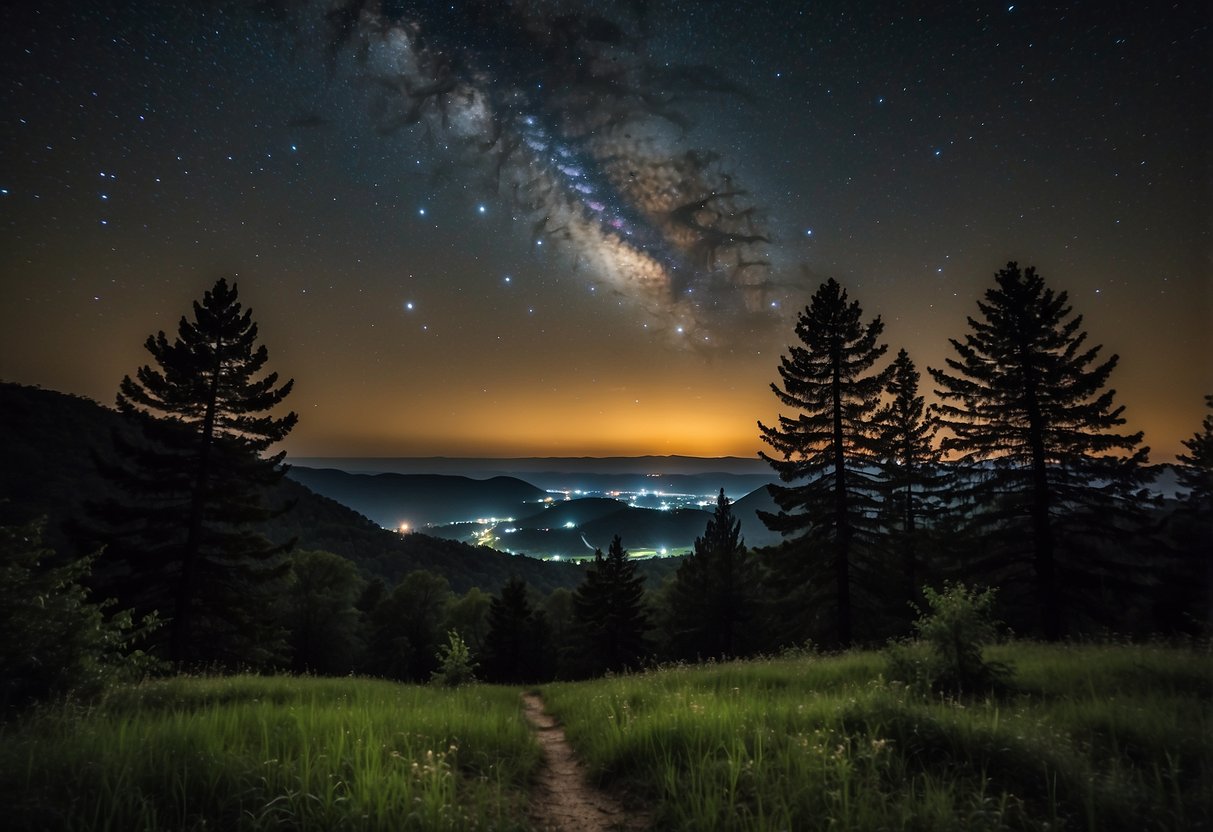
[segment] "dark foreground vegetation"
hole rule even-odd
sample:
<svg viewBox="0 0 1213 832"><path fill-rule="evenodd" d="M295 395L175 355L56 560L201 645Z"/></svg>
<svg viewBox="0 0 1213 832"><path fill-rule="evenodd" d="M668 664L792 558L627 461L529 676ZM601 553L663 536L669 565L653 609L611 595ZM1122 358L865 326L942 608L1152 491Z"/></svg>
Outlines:
<svg viewBox="0 0 1213 832"><path fill-rule="evenodd" d="M996 692L956 698L887 679L888 657L875 652L797 656L657 670L541 689L597 781L619 788L651 812L653 829L736 830L1193 830L1210 828L1213 810L1213 660L1207 650L1143 645L1066 646L1019 643L991 648L985 659L1015 669L1012 681ZM6 828L18 830L289 829L411 830L529 829L528 786L539 764L538 749L521 716L520 689L476 684L453 689L403 685L363 679L230 676L182 677L114 688L90 709L71 705L44 708L0 732L0 797L6 808Z"/></svg>

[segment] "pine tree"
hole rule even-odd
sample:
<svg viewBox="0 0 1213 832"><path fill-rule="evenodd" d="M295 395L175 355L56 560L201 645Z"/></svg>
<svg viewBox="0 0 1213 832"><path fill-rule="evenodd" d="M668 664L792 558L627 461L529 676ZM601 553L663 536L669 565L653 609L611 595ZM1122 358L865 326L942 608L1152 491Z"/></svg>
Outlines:
<svg viewBox="0 0 1213 832"><path fill-rule="evenodd" d="M1195 513L1204 517L1207 522L1213 517L1213 395L1205 395L1205 402L1210 411L1203 419L1201 429L1190 438L1181 442L1189 452L1178 456L1179 466L1177 470L1180 486L1186 490L1185 499Z"/></svg>
<svg viewBox="0 0 1213 832"><path fill-rule="evenodd" d="M644 598L643 577L636 574L635 564L629 559L620 537L616 534L605 557L598 549L573 597L575 642L578 655L572 663L589 675L637 667L646 653L645 635L647 619L643 606Z"/></svg>
<svg viewBox="0 0 1213 832"><path fill-rule="evenodd" d="M757 603L755 573L751 557L740 537L740 520L733 516L730 501L721 488L713 517L708 522L703 536L695 539L693 552L679 564L669 595L669 619L674 650L682 658L726 658L744 655L747 649L746 627L752 623Z"/></svg>
<svg viewBox="0 0 1213 832"><path fill-rule="evenodd" d="M835 606L835 638L841 647L852 643L852 583L861 555L872 551L879 491L876 415L890 370L872 370L888 347L877 343L884 327L879 315L864 326L859 302L848 302L847 293L832 279L822 284L796 322L795 332L803 346L792 345L778 368L784 386L770 385L780 402L801 412L793 416L780 415L777 428L759 424L762 440L771 446L777 456L759 453L789 486L770 486L771 494L781 509L778 514L758 513L769 529L797 539L789 543L802 574L784 578L794 592L809 591L809 608L831 595Z"/></svg>
<svg viewBox="0 0 1213 832"><path fill-rule="evenodd" d="M1162 631L1184 631L1194 635L1208 633L1213 615L1213 395L1206 395L1205 400L1210 410L1204 417L1200 429L1182 443L1189 453L1178 455L1179 504L1170 514L1167 525L1170 545L1163 575L1156 592L1154 624Z"/></svg>
<svg viewBox="0 0 1213 832"><path fill-rule="evenodd" d="M945 360L950 371L931 369L941 400L941 424L948 432L940 446L970 466L968 491L978 508L976 518L989 557L973 561L971 567L993 583L1012 584L1029 575L1042 633L1051 640L1062 636L1066 611L1078 605L1082 594L1124 589L1143 578L1140 570L1128 571L1111 556L1124 549L1112 538L1128 539L1148 497L1144 490L1147 448L1140 446L1142 433L1123 434L1113 430L1123 424L1123 407L1113 407L1114 389L1104 389L1119 357L1097 360L1102 346L1087 346L1081 316L1073 315L1066 292L1054 293L1032 267L1022 271L1014 261L996 275L995 284L978 303L981 319L969 318L970 335L949 341L959 357Z"/></svg>
<svg viewBox="0 0 1213 832"><path fill-rule="evenodd" d="M236 287L221 279L194 306L194 321L182 317L172 343L162 330L144 343L155 362L122 379L117 399L118 410L139 427L144 441L136 444L115 435L120 460L104 462L103 469L125 495L102 508L109 522L115 562L108 571L122 595L133 596L141 609L157 608L166 616L171 660L221 660L253 662L268 660L281 639L269 619L269 599L289 567L282 547L274 546L248 527L275 514L263 504L262 495L285 475L284 452L262 456L289 433L298 418L293 412L279 418L267 414L290 394L293 380L279 385L277 373L262 374L268 359L266 347L257 345L258 329L250 310L242 310Z"/></svg>
<svg viewBox="0 0 1213 832"><path fill-rule="evenodd" d="M491 599L489 613L489 621L483 656L483 670L486 681L508 684L543 681L546 677L548 634L547 624L543 613L532 608L529 601L527 583L512 576L502 589L500 596Z"/></svg>
<svg viewBox="0 0 1213 832"><path fill-rule="evenodd" d="M880 428L879 456L884 490L882 524L886 545L900 567L901 588L899 594L906 603L897 609L907 613L921 600L920 590L926 579L926 571L924 539L941 516L942 490L946 482L935 441L937 428L919 392L920 375L906 350L901 349L894 360L886 391L892 398L877 414L876 421Z"/></svg>

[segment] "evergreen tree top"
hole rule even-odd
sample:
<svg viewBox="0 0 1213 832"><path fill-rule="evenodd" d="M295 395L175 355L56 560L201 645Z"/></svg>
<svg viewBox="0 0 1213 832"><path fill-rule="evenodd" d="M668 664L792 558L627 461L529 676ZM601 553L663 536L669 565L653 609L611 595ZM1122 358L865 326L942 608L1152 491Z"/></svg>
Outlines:
<svg viewBox="0 0 1213 832"><path fill-rule="evenodd" d="M163 331L148 337L145 346L156 362L139 368L134 378L124 376L115 401L119 410L128 415L138 414L182 422L219 437L240 441L259 453L287 436L299 418L292 412L278 419L263 414L281 403L293 389L293 378L279 385L276 371L258 378L269 357L265 345L257 346L258 326L252 319L252 309L243 309L238 300L238 287L221 277L202 299L193 303L194 321L181 317L176 338L171 342Z"/></svg>
<svg viewBox="0 0 1213 832"><path fill-rule="evenodd" d="M892 369L873 370L875 364L887 351L887 345L878 343L884 327L879 315L865 325L858 301L850 301L846 291L832 278L821 285L797 321L795 331L800 343L790 346L777 368L783 384L771 383L771 389L782 404L800 411L793 416L779 415L779 425L769 427L759 422L761 437L776 454L759 453L786 481L815 476L835 466L838 449L845 449L847 467L857 470L870 462L875 431L873 420Z"/></svg>
<svg viewBox="0 0 1213 832"><path fill-rule="evenodd" d="M959 451L967 459L983 459L1026 454L1029 432L1050 447L1056 458L1130 450L1140 444L1142 433L1120 434L1111 430L1125 423L1122 406L1113 406L1116 390L1105 387L1119 356L1098 361L1102 345L1088 346L1082 315L1074 315L1066 293L1049 290L1033 267L1022 270L1014 260L996 274L996 283L977 304L982 317L967 319L971 330L962 340L949 339L958 357L945 359L948 370L929 368L938 387L940 423L951 432L941 443L944 451ZM1148 449L1139 451L1143 461Z"/></svg>

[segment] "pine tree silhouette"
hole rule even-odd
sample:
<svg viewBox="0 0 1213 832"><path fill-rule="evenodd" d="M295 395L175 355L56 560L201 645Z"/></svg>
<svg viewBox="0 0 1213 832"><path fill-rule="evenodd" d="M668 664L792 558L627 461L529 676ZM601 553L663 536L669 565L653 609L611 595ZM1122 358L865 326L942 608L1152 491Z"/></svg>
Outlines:
<svg viewBox="0 0 1213 832"><path fill-rule="evenodd" d="M620 537L616 534L605 558L599 549L573 597L575 642L579 655L574 663L585 673L593 675L637 667L646 653L645 633L647 626L647 618L643 608L643 577L636 574L635 564L629 559Z"/></svg>
<svg viewBox="0 0 1213 832"><path fill-rule="evenodd" d="M921 589L927 579L928 539L938 537L936 528L943 514L944 492L949 480L940 463L940 453L936 445L937 426L919 391L920 374L906 350L900 349L894 361L886 391L892 398L876 415L880 430L878 455L882 472L884 500L880 514L885 546L892 555L890 562L898 564L901 584L898 594L904 603L897 605L896 611L905 615L907 625L912 605L922 602Z"/></svg>
<svg viewBox="0 0 1213 832"><path fill-rule="evenodd" d="M282 635L271 631L269 598L289 567L283 550L251 531L249 526L276 513L263 504L263 494L285 475L284 452L262 455L290 432L298 419L294 412L278 417L267 414L290 394L294 381L279 384L277 373L262 374L268 359L266 347L257 345L258 329L250 310L242 310L236 286L221 278L194 306L194 321L181 317L176 338L171 343L163 331L147 339L145 346L155 362L122 379L116 403L120 412L138 426L144 441L135 444L115 434L119 459L106 461L102 469L124 495L101 508L111 525L112 557L123 560L108 571L121 595L132 595L141 609L158 608L167 620L171 660L225 660L256 663L270 658Z"/></svg>
<svg viewBox="0 0 1213 832"><path fill-rule="evenodd" d="M1105 387L1119 357L1098 361L1101 346L1087 346L1082 317L1073 315L1066 292L1054 293L1032 267L1022 270L1013 261L995 275L995 284L978 303L980 318L969 317L970 335L949 341L959 357L946 359L948 370L930 369L941 398L941 424L948 432L940 445L970 466L968 495L977 509L974 520L982 536L986 556L974 559L968 567L986 579L1006 587L1030 575L1033 586L1028 599L1039 611L1039 628L1046 638L1057 639L1065 632L1064 612L1079 605L1083 595L1127 591L1142 580L1142 570L1116 561L1142 524L1142 508L1150 499L1143 487L1149 479L1143 468L1149 449L1141 446L1142 433L1120 434L1123 407L1113 406L1115 391ZM1092 613L1108 599L1096 597L1084 607Z"/></svg>
<svg viewBox="0 0 1213 832"><path fill-rule="evenodd" d="M512 576L503 587L499 596L491 598L488 631L486 636L482 667L486 681L508 684L543 681L546 677L548 639L548 630L544 614L532 608L527 595L527 583Z"/></svg>
<svg viewBox="0 0 1213 832"><path fill-rule="evenodd" d="M693 551L679 566L669 593L669 617L673 647L680 657L692 659L737 657L745 654L748 645L747 628L755 618L757 602L756 571L751 557L740 537L740 521L733 516L730 501L721 488L713 517L708 522L703 536L696 538Z"/></svg>
<svg viewBox="0 0 1213 832"><path fill-rule="evenodd" d="M770 385L780 402L800 412L793 416L780 415L777 428L759 424L762 439L776 454L759 453L789 486L770 486L771 493L781 510L776 514L758 512L766 526L791 538L792 566L802 572L783 581L807 610L828 599L815 590L829 592L836 607L834 630L838 645L846 647L852 642L852 582L856 558L872 550L879 499L879 434L875 416L891 370L874 370L875 363L887 352L887 345L877 343L884 328L879 315L865 326L859 302L848 302L847 292L832 278L821 285L797 321L795 331L801 345L792 345L778 368L784 386Z"/></svg>

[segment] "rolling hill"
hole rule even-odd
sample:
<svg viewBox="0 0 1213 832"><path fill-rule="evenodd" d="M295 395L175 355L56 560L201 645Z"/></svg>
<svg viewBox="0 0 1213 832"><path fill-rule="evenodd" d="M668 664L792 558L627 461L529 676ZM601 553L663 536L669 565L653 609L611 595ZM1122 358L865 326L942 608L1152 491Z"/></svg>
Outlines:
<svg viewBox="0 0 1213 832"><path fill-rule="evenodd" d="M515 477L497 476L483 481L455 475L417 474L359 474L330 469L292 467L287 476L316 492L349 506L385 528L396 529L406 524L413 529L448 524L476 518L513 517L534 512L548 493Z"/></svg>
<svg viewBox="0 0 1213 832"><path fill-rule="evenodd" d="M108 486L95 467L94 454L113 454L112 432L127 430L119 414L88 399L39 388L0 381L0 524L13 525L44 518L46 544L64 555L80 555L68 528L72 520L83 515L87 504L105 495ZM457 593L474 586L494 593L514 574L543 592L577 586L583 571L575 564L547 562L420 534L403 535L384 529L361 514L288 478L268 497L271 505L293 504L293 508L264 525L261 530L274 542L296 541L296 548L327 550L351 559L367 577L378 577L391 584L413 569L425 569L445 576ZM640 569L654 584L678 566L675 560L642 562ZM534 491L512 483L506 491L521 496Z"/></svg>

